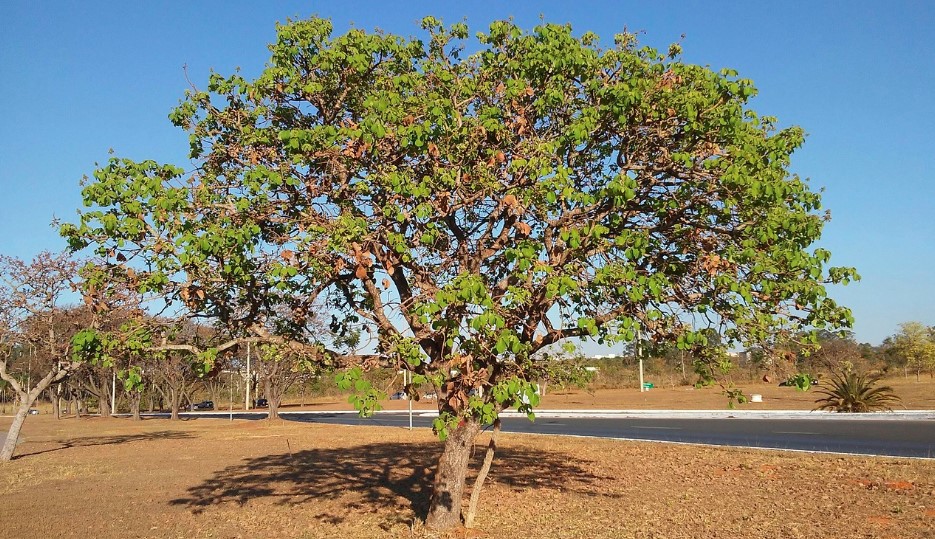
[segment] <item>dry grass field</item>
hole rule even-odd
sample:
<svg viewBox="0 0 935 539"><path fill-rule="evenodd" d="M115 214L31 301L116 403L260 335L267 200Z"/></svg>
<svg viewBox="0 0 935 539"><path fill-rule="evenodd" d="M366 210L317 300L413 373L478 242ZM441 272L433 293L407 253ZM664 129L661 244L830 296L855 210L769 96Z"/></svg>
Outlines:
<svg viewBox="0 0 935 539"><path fill-rule="evenodd" d="M54 420L46 414L28 418L15 461L0 466L0 533L3 537L200 538L436 537L418 524L426 509L433 465L441 447L428 430L323 426L290 422L194 419L182 421L91 418ZM935 464L928 460L817 455L574 438L504 435L473 530L459 530L454 537L607 538L935 538ZM547 396L543 406L680 407L655 401L669 391L681 391L695 407L709 407L705 398L724 399L716 391L673 389L608 395L570 392ZM10 418L0 418L0 429L7 428ZM475 459L481 459L482 438Z"/></svg>

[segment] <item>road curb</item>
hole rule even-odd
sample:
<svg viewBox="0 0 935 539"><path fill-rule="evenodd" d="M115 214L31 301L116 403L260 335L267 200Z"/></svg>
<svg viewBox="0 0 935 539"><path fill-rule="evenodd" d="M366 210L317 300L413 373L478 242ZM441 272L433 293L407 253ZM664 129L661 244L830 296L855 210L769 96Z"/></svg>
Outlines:
<svg viewBox="0 0 935 539"><path fill-rule="evenodd" d="M535 410L535 418L634 418L697 419L802 419L825 420L886 420L919 421L935 420L935 410L923 410L865 413L836 413L832 412L791 410L781 411L740 410L571 410L553 409L555 410ZM356 414L356 411L281 411L279 415L302 414ZM412 411L414 416L425 417L437 417L437 411ZM381 410L375 414L409 415L407 410ZM504 411L499 415L504 418L513 417L526 417L526 414L512 411Z"/></svg>

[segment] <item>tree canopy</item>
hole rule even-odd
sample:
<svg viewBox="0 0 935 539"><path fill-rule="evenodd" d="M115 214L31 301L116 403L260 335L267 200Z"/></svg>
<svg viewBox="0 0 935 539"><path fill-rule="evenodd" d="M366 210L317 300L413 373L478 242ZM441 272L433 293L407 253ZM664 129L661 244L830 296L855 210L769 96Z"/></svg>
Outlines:
<svg viewBox="0 0 935 539"><path fill-rule="evenodd" d="M462 493L444 470L456 451L507 405L531 412L542 351L556 343L583 336L607 342L632 341L638 334L703 351L713 327L724 346L767 341L778 333L850 325L850 312L829 299L825 285L855 279L853 269L828 267L830 252L813 246L827 218L817 193L789 169L791 155L804 141L803 131L751 111L754 84L728 68L720 71L682 62L679 44L662 54L623 32L606 49L592 32L576 36L568 25L543 24L527 32L507 21L496 21L471 42L466 24L445 25L427 16L421 38L356 30L335 37L330 20L314 19L281 24L267 66L255 80L213 73L205 90L192 88L169 118L189 133L193 169L114 157L85 184L80 222L61 228L75 250L90 246L107 261L94 286L120 280L250 335L295 338L315 308L332 312L336 329L359 322L377 335L381 355L440 389L438 432L449 439L436 480L430 523L444 528L456 521Z"/></svg>

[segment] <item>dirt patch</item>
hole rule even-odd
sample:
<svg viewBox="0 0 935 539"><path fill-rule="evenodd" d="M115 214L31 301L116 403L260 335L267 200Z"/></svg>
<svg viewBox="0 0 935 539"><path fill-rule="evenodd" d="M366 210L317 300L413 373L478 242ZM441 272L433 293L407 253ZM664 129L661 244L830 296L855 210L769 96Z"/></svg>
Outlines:
<svg viewBox="0 0 935 539"><path fill-rule="evenodd" d="M326 426L288 422L197 420L171 422L167 420L69 419L58 421L42 416L28 419L17 459L0 467L0 522L7 537L278 537L434 537L418 524L426 511L433 470L440 446L428 430ZM505 435L485 490L475 530L460 530L454 537L696 538L701 537L861 538L935 538L935 468L930 461L797 454L556 437ZM483 437L474 458L481 460Z"/></svg>

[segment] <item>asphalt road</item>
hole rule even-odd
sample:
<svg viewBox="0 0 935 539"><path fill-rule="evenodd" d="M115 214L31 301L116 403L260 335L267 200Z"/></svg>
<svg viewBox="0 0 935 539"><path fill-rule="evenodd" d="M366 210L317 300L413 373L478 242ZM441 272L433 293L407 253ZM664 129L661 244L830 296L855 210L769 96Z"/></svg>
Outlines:
<svg viewBox="0 0 935 539"><path fill-rule="evenodd" d="M547 435L551 434L695 444L902 457L935 458L935 420L878 420L870 419L852 420L830 418L676 418L658 417L644 418L622 417L538 417L534 423L524 418L507 417L502 419L502 430L508 432ZM286 420L319 423L397 427L408 427L409 420L407 412L382 412L371 418L361 418L352 413L314 413L288 412L281 415ZM414 427L431 427L433 417L416 413L413 418ZM233 414L236 419L259 419L265 417L261 414ZM212 413L199 415L228 418L228 414Z"/></svg>

